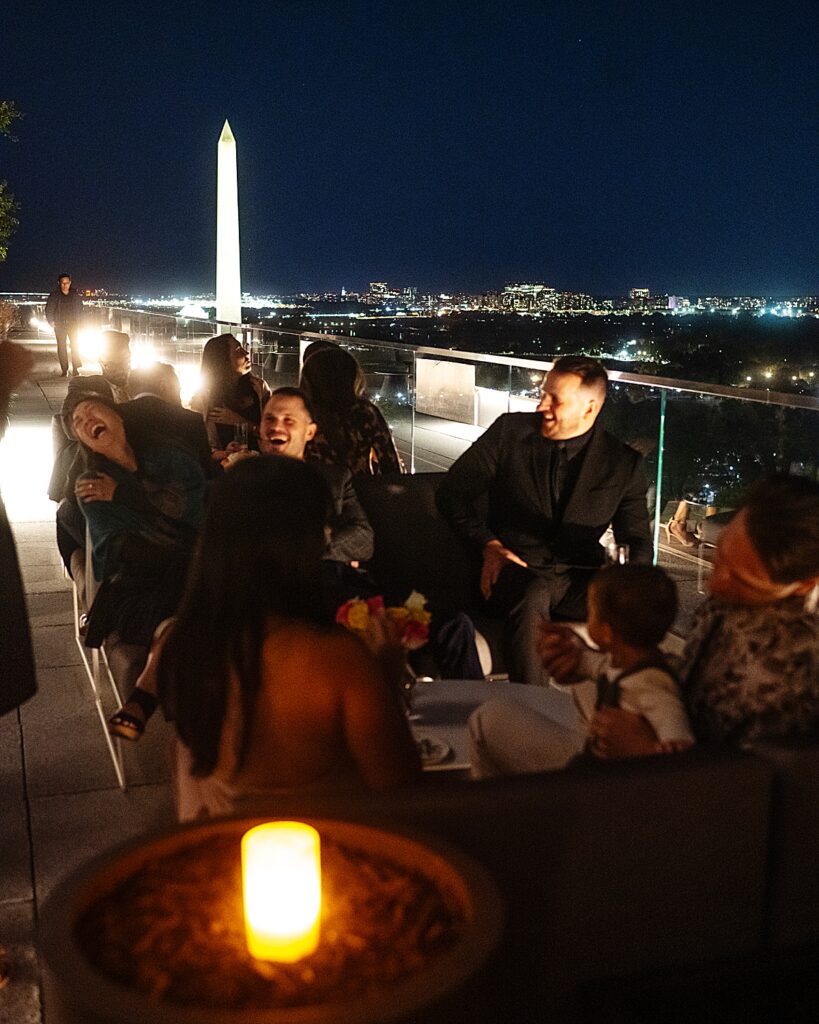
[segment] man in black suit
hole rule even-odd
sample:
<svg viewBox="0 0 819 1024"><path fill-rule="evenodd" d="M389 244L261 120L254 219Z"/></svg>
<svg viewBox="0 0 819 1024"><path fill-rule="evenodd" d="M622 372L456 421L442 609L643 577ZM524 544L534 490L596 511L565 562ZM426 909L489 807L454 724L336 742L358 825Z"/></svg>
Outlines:
<svg viewBox="0 0 819 1024"><path fill-rule="evenodd" d="M489 611L506 617L506 653L512 679L541 684L543 673L537 645L542 620L555 618L586 619L586 589L591 575L605 560L599 540L611 524L617 544L629 544L631 560L649 561L651 552L644 477L639 454L595 424L606 397L607 373L598 361L584 357L567 356L556 361L544 380L537 412L503 414L453 465L436 494L440 510L458 532L482 551L480 589Z"/></svg>
<svg viewBox="0 0 819 1024"><path fill-rule="evenodd" d="M171 439L186 446L199 462L207 479L213 475L213 462L204 421L201 414L182 408L179 383L176 373L170 364L156 363L146 367L131 370L128 379L128 389L132 399L121 404L118 409L125 423L129 436L156 435Z"/></svg>

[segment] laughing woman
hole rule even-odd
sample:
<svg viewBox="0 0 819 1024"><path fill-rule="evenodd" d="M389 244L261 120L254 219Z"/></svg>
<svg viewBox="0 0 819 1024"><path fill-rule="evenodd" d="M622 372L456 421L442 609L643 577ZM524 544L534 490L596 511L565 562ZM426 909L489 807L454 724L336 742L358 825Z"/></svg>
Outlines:
<svg viewBox="0 0 819 1024"><path fill-rule="evenodd" d="M94 576L101 585L89 613L86 646L96 647L113 634L118 641L147 649L156 626L175 611L203 510L205 490L204 474L193 454L165 438L144 437L138 445L129 438L125 423L113 404L98 395L79 393L66 412L66 426L84 447L88 470L77 479L75 495L85 517L91 539Z"/></svg>

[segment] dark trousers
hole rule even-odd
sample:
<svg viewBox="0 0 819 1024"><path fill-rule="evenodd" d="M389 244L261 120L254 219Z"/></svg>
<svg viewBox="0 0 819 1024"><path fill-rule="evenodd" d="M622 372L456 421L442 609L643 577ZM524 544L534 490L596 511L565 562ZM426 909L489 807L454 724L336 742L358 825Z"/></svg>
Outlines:
<svg viewBox="0 0 819 1024"><path fill-rule="evenodd" d="M561 620L586 621L586 595L588 583L595 570L553 568L531 569L518 566L513 563L502 569L486 608L491 614L506 617L504 636L505 653L511 681L540 685L544 685L546 681L537 647L542 621Z"/></svg>
<svg viewBox="0 0 819 1024"><path fill-rule="evenodd" d="M70 341L71 349L71 360L74 371L78 371L82 364L79 349L79 324L54 324L54 329L60 366L63 374L67 373L69 367L67 342Z"/></svg>

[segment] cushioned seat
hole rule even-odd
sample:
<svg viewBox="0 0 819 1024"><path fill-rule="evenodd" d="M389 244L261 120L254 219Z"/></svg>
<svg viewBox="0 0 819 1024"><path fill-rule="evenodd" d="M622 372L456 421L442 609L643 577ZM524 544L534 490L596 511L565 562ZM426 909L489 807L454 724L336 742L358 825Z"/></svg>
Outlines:
<svg viewBox="0 0 819 1024"><path fill-rule="evenodd" d="M369 477L356 480L355 487L375 534L375 554L368 566L389 600L403 600L413 588L426 595L434 609L446 612L464 611L471 617L489 645L492 654L493 672L503 672L503 656L501 642L503 620L488 616L483 610L478 588L480 561L478 554L461 540L437 510L435 493L446 473L424 473L420 474Z"/></svg>

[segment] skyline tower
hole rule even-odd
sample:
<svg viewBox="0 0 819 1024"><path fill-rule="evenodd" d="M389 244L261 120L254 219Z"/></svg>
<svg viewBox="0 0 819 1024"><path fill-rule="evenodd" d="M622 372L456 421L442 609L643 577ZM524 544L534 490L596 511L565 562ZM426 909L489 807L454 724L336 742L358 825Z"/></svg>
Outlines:
<svg viewBox="0 0 819 1024"><path fill-rule="evenodd" d="M241 325L241 282L236 141L228 122L226 119L217 146L217 237L216 254L216 319L219 324Z"/></svg>

